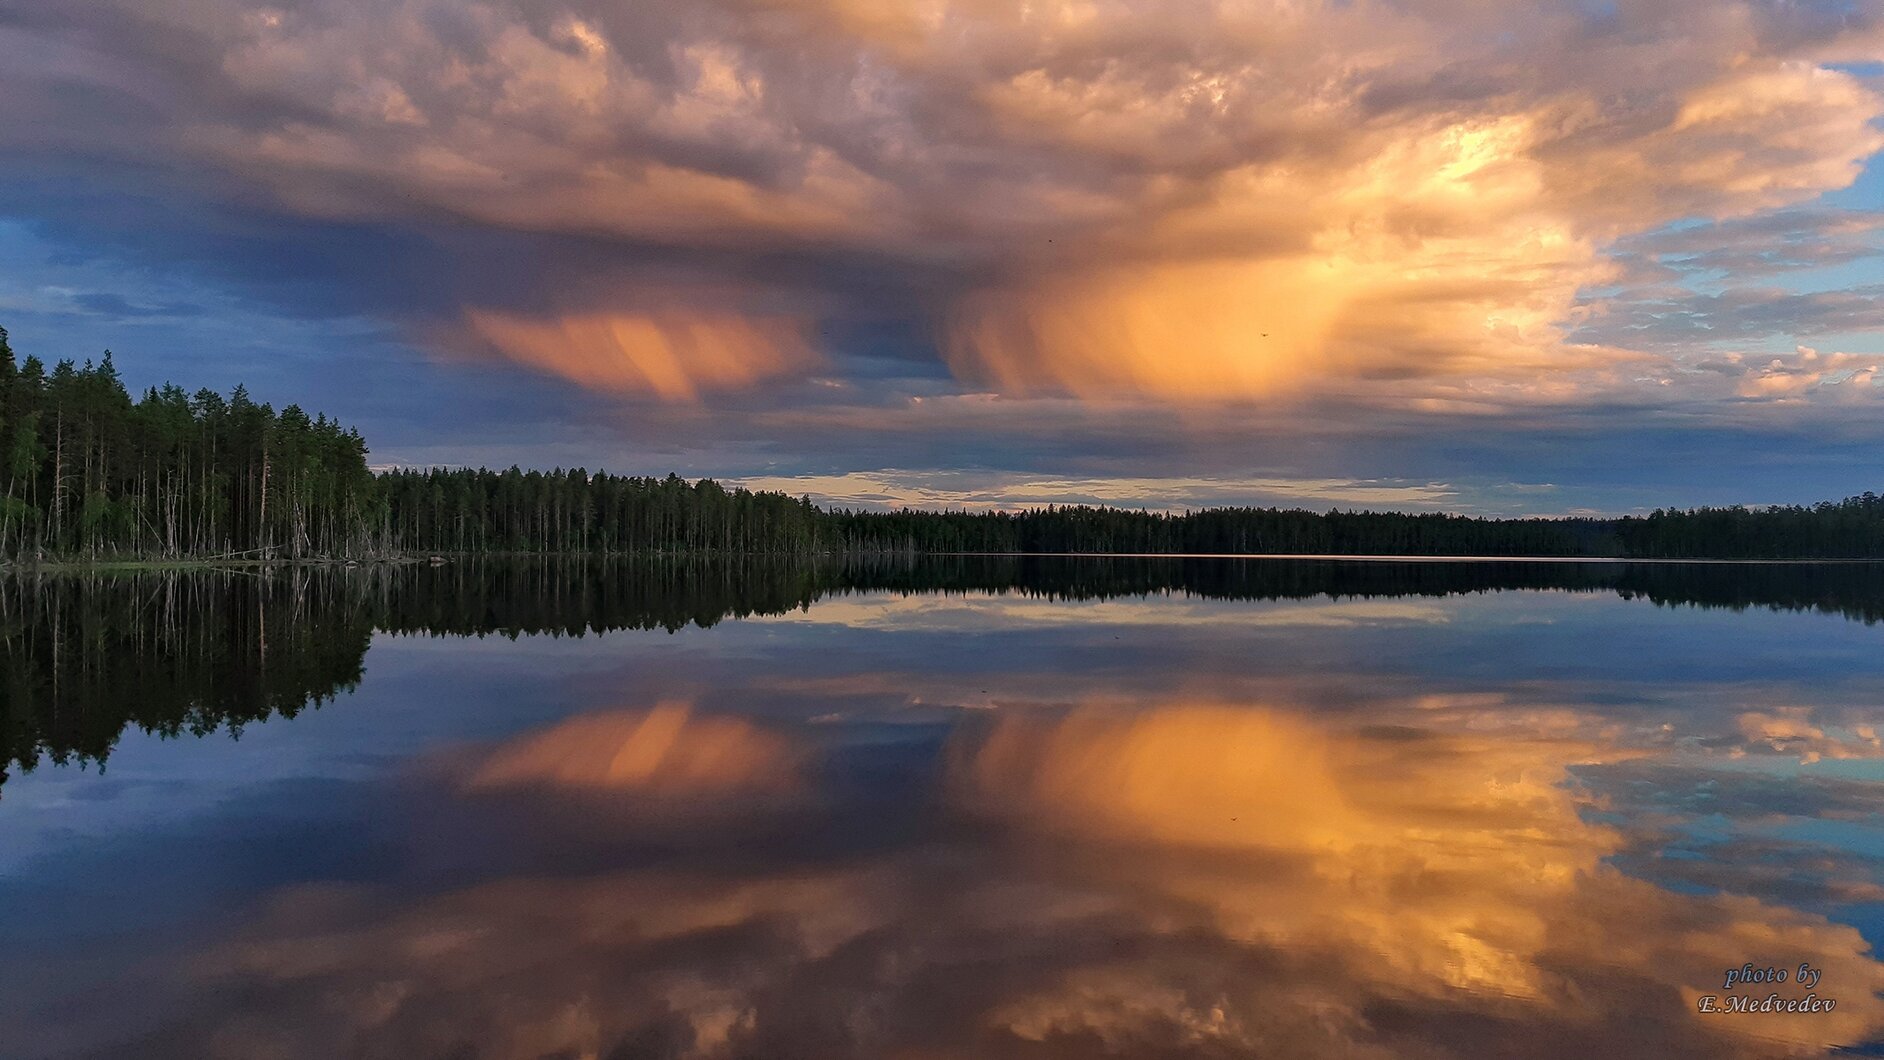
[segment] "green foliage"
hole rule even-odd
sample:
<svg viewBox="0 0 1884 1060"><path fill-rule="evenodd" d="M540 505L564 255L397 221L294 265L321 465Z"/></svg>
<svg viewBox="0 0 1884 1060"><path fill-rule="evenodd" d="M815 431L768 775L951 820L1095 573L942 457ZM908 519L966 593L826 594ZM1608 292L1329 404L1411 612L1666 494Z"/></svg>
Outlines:
<svg viewBox="0 0 1884 1060"><path fill-rule="evenodd" d="M277 414L239 389L226 400L205 390L192 399L174 385L151 390L135 403L127 393L108 350L97 363L58 362L50 373L32 356L17 366L0 331L0 558L25 556L160 557L247 555L295 558L365 554L373 545L367 529L376 489L359 435L321 417L311 421L296 408Z"/></svg>
<svg viewBox="0 0 1884 1060"><path fill-rule="evenodd" d="M383 539L398 550L439 552L590 553L658 552L662 553L807 554L826 550L830 543L822 536L827 516L807 501L776 493L724 488L712 480L619 476L582 470L526 471L514 467L502 472L479 469L398 470L380 475L378 483L385 525Z"/></svg>

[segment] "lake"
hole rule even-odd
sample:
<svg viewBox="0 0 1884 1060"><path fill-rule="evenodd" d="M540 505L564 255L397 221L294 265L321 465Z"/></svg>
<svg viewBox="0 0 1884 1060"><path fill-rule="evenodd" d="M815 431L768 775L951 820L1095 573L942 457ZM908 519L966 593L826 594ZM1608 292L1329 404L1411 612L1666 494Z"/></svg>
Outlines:
<svg viewBox="0 0 1884 1060"><path fill-rule="evenodd" d="M800 566L755 562L486 562L404 567L13 578L0 591L0 1054L7 1057L408 1058L1760 1057L1878 1050L1884 1039L1884 823L1884 566L943 557Z"/></svg>

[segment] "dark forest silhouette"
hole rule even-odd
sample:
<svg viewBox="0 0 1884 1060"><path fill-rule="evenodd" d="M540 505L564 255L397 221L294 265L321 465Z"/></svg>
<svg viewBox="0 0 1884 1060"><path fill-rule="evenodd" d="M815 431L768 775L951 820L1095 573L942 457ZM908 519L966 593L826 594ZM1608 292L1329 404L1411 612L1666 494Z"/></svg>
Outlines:
<svg viewBox="0 0 1884 1060"><path fill-rule="evenodd" d="M1175 553L1682 558L1884 558L1884 499L1872 493L1809 507L1706 508L1615 519L1565 518L1493 519L1450 515L1241 507L1165 513L1087 506L1056 506L1015 512L864 512L820 509L806 499L701 481L557 470L422 469L372 473L361 435L323 416L255 402L240 386L229 396L165 385L131 399L108 352L96 363L17 361L0 328L0 562L76 559L195 559L346 560L446 553L812 555L875 553Z"/></svg>
<svg viewBox="0 0 1884 1060"><path fill-rule="evenodd" d="M366 446L358 434L320 416L311 419L295 405L279 411L253 401L240 386L227 398L207 389L188 394L174 384L150 389L135 403L125 390L108 351L98 363L61 361L49 371L33 356L17 363L4 330L0 333L0 556L197 557L271 553L293 558L363 553L379 493L365 462Z"/></svg>

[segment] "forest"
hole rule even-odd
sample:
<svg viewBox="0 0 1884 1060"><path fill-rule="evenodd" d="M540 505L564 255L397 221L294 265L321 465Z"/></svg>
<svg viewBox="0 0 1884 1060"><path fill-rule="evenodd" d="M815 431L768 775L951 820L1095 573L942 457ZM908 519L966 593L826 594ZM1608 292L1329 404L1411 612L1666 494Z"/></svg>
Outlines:
<svg viewBox="0 0 1884 1060"><path fill-rule="evenodd" d="M131 397L108 351L97 362L18 360L0 328L0 565L109 560L199 560L344 561L449 554L691 554L804 556L871 553L1028 553L1281 554L1666 558L1884 558L1884 499L1873 493L1810 506L1659 510L1645 517L1496 519L1441 514L1238 507L1173 513L1074 505L1005 512L856 511L820 508L807 499L696 480L557 470L431 468L372 471L360 432L291 404L277 411L238 387L228 395L165 384Z"/></svg>
<svg viewBox="0 0 1884 1060"><path fill-rule="evenodd" d="M135 402L126 391L108 351L98 363L58 362L49 372L35 356L17 362L4 329L0 331L0 558L278 556L283 558L352 555L375 547L367 537L379 492L365 462L366 446L358 433L290 404L278 413L238 387L227 397L206 389L190 394L173 384L149 389Z"/></svg>

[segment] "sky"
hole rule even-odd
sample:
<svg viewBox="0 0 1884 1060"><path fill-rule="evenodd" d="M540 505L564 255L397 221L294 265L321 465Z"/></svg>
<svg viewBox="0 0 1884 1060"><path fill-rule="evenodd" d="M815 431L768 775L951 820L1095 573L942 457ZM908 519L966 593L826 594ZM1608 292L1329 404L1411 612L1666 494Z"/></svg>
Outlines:
<svg viewBox="0 0 1884 1060"><path fill-rule="evenodd" d="M1469 0L305 0L0 0L0 320L20 354L84 360L110 348L128 384L232 387L335 416L365 433L376 465L580 466L626 473L709 475L853 506L1001 507L1091 501L1170 509L1227 503L1444 510L1489 514L1628 513L1666 505L1800 503L1884 488L1884 0L1486 3Z"/></svg>

